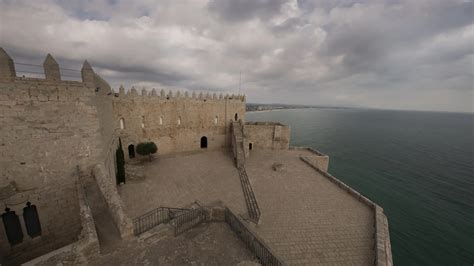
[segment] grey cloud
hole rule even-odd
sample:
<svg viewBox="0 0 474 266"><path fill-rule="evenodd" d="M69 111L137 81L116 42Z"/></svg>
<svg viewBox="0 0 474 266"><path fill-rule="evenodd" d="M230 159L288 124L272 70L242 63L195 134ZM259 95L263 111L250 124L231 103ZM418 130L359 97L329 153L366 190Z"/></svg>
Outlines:
<svg viewBox="0 0 474 266"><path fill-rule="evenodd" d="M151 0L133 1L106 0L86 1L6 1L0 2L0 46L6 49L17 62L25 61L41 64L48 52L53 54L62 67L80 69L83 59L88 59L99 73L116 88L122 83L127 86L165 87L220 91L238 93L240 70L242 73L242 88L251 102L274 102L291 103L456 111L472 111L472 61L474 57L474 27L472 19L473 1L321 1L299 0L258 1L206 0L178 1L164 0L157 3Z"/></svg>
<svg viewBox="0 0 474 266"><path fill-rule="evenodd" d="M222 20L235 22L236 21L241 21L255 18L259 18L265 20L270 18L274 16L279 13L284 0L211 0L208 5L209 10L215 13Z"/></svg>

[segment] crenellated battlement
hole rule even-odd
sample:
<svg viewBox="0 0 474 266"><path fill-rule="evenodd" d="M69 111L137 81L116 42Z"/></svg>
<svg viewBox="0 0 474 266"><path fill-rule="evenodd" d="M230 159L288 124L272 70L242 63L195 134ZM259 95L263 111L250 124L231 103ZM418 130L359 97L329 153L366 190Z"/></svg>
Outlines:
<svg viewBox="0 0 474 266"><path fill-rule="evenodd" d="M80 85L93 86L97 83L98 75L93 70L89 63L85 61L81 70L77 70L65 68L61 68L60 66L51 54L48 53L42 65L16 62L10 57L4 49L0 47L0 82L29 83L31 82L43 85L51 85L55 84L62 85ZM34 75L29 77L23 74ZM67 73L64 74L60 73L63 71ZM17 75L18 72L24 75Z"/></svg>
<svg viewBox="0 0 474 266"><path fill-rule="evenodd" d="M187 100L220 101L230 101L228 100L245 102L247 96L240 94L236 95L232 94L226 94L220 93L220 94L208 92L198 92L198 95L195 90L194 92L177 90L175 91L169 89L167 93L163 88L159 92L154 88L148 89L144 87L142 88L139 94L138 91L133 85L127 92L124 87L121 85L118 90L118 93L115 93L116 101L122 101L142 99L159 100Z"/></svg>

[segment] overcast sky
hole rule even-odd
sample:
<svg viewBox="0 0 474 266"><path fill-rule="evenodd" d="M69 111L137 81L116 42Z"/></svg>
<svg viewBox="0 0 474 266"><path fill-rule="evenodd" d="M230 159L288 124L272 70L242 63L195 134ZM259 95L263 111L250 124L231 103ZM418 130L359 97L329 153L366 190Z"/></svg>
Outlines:
<svg viewBox="0 0 474 266"><path fill-rule="evenodd" d="M240 70L242 74L242 93L246 93L248 102L370 107L376 108L473 112L474 32L473 14L474 6L472 1L442 0L372 1L328 0L319 1L303 0L193 0L133 1L109 0L87 1L20 1L0 0L0 45L18 62L41 64L47 53L51 53L62 67L80 69L83 59L88 59L95 70L117 90L119 85L155 88L199 90L238 93Z"/></svg>

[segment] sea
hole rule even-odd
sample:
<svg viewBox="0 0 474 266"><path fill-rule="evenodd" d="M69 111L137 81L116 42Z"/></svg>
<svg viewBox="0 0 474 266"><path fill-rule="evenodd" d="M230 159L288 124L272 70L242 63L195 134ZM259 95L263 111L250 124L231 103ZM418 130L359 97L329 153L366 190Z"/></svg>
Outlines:
<svg viewBox="0 0 474 266"><path fill-rule="evenodd" d="M474 114L408 111L376 110L368 109L311 108L309 109L289 109L246 113L246 121L276 121L291 126L291 145L312 147L330 156L329 172L382 207L388 218L394 265L474 265Z"/></svg>

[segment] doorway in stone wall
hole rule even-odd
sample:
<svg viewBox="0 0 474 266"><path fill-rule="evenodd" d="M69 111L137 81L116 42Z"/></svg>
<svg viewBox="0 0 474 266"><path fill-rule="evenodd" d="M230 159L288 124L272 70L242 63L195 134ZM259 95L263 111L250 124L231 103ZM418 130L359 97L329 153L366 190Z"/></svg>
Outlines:
<svg viewBox="0 0 474 266"><path fill-rule="evenodd" d="M129 160L130 159L135 158L135 148L133 144L130 144L128 147Z"/></svg>
<svg viewBox="0 0 474 266"><path fill-rule="evenodd" d="M208 147L207 138L208 137L205 136L201 137L200 146L202 148L206 148Z"/></svg>

